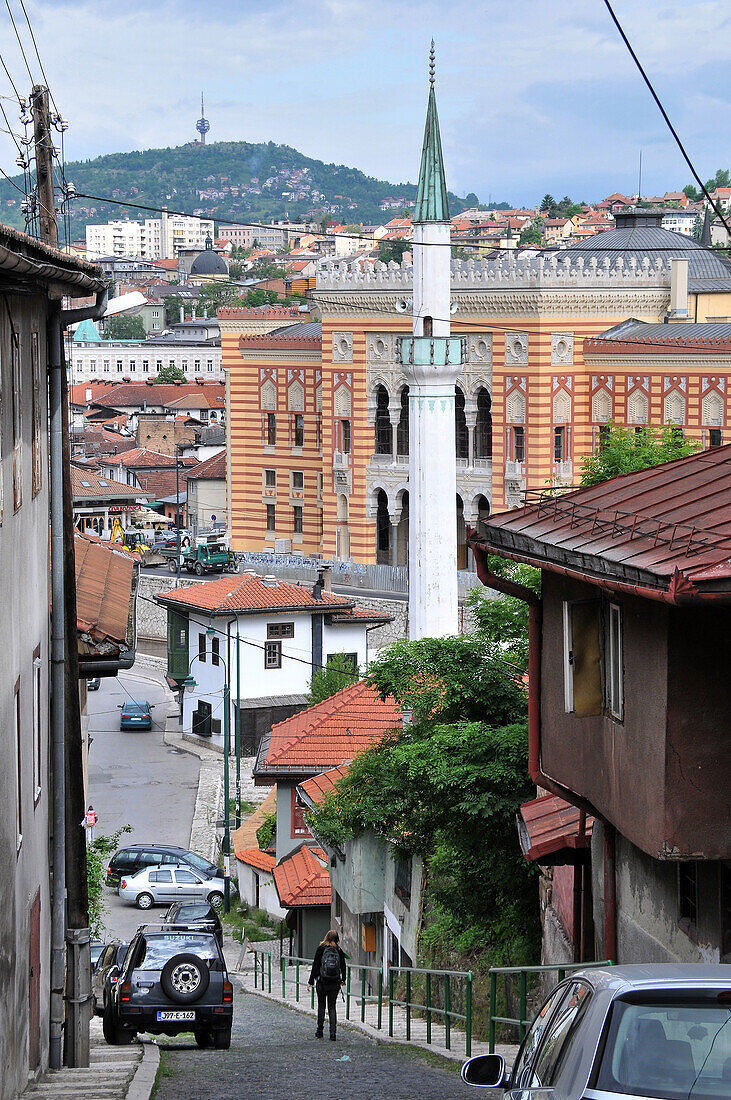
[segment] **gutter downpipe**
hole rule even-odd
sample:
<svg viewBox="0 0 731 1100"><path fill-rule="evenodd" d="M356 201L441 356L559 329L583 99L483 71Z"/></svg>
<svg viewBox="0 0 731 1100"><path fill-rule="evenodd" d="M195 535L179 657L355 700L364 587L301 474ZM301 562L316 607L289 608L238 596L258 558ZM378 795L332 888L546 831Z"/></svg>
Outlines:
<svg viewBox="0 0 731 1100"><path fill-rule="evenodd" d="M100 319L106 308L108 289L98 290L95 305L70 311L55 308L48 320L49 362L49 407L50 509L51 529L50 550L52 615L51 636L51 668L50 751L53 774L53 831L52 848L53 870L53 894L51 904L51 975L49 1061L50 1069L62 1068L62 1035L65 1015L64 998L66 970L66 829L65 660L66 652L65 611L66 598L64 574L64 433L68 431L68 424L64 422L62 394L64 359L62 352L62 332L66 325L88 318Z"/></svg>
<svg viewBox="0 0 731 1100"><path fill-rule="evenodd" d="M474 554L479 579L486 586L524 601L529 605L528 724L529 745L528 756L528 768L531 779L535 784L596 818L602 823L604 839L603 881L604 887L604 957L616 961L616 875L614 826L585 799L545 775L541 767L541 712L540 708L542 629L542 600L527 587L492 573L487 566L487 550L485 546L471 539L471 533L468 529L467 540Z"/></svg>

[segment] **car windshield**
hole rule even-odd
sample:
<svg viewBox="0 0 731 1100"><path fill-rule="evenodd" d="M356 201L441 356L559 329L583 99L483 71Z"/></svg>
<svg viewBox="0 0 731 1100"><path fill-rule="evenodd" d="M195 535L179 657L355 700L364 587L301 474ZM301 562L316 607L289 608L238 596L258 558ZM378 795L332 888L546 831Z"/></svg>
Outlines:
<svg viewBox="0 0 731 1100"><path fill-rule="evenodd" d="M218 957L214 941L211 937L172 933L159 935L145 939L145 949L142 958L136 962L134 969L144 971L157 971L162 970L168 960L174 956L183 953L192 953L208 963L209 967Z"/></svg>
<svg viewBox="0 0 731 1100"><path fill-rule="evenodd" d="M711 999L663 1004L616 1002L612 1014L609 1036L596 1074L595 1087L600 1091L667 1100L718 1100L731 1097L731 1006L717 1003L715 996Z"/></svg>
<svg viewBox="0 0 731 1100"><path fill-rule="evenodd" d="M124 713L134 715L138 715L147 713L147 703L137 702L126 704L124 708Z"/></svg>
<svg viewBox="0 0 731 1100"><path fill-rule="evenodd" d="M210 905L205 904L199 905L184 905L179 907L178 912L178 919L182 922L192 920L196 920L204 918L213 919Z"/></svg>

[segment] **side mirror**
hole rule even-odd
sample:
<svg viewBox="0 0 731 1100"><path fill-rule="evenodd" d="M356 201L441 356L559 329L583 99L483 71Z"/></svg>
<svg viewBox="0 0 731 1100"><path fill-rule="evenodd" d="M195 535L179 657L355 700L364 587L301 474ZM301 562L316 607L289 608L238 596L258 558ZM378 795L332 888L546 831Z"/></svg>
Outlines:
<svg viewBox="0 0 731 1100"><path fill-rule="evenodd" d="M156 705L154 704L149 704L150 709L154 709Z"/></svg>
<svg viewBox="0 0 731 1100"><path fill-rule="evenodd" d="M493 1054L474 1056L463 1064L461 1072L462 1079L466 1084L479 1087L497 1089L505 1086L507 1077L505 1060L501 1055Z"/></svg>
<svg viewBox="0 0 731 1100"><path fill-rule="evenodd" d="M117 704L117 708L120 709L122 709L123 708L123 704Z"/></svg>

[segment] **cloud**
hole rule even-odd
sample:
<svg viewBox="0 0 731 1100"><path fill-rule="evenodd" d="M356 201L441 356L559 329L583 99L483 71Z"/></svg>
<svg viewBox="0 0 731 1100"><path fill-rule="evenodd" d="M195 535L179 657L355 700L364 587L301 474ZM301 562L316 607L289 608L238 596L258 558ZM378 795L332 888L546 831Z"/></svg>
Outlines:
<svg viewBox="0 0 731 1100"><path fill-rule="evenodd" d="M138 0L25 0L52 91L70 127L65 140L69 160L136 148L163 147L192 140L203 89L212 140L276 141L327 161L349 164L391 182L415 179L425 112L427 52L432 34L437 42L437 88L450 187L518 202L533 201L549 190L595 198L635 180L638 148L646 149L648 188L668 190L691 178L603 5L582 0L528 0L438 3L433 0L314 0L306 6L287 0L163 0L153 7ZM726 0L615 0L615 10L705 177L729 159L719 142L728 116L727 59L731 50L731 21ZM30 81L11 31L3 36L3 55L19 87L27 94ZM34 77L40 75L17 0L11 0ZM12 173L16 152L7 135L0 135L0 166Z"/></svg>

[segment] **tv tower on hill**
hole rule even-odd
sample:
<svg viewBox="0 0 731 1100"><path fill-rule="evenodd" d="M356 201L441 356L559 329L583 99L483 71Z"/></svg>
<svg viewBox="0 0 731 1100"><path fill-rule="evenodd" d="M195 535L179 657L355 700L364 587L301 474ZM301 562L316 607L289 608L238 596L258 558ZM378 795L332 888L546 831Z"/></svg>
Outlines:
<svg viewBox="0 0 731 1100"><path fill-rule="evenodd" d="M200 144L205 145L206 135L210 129L210 124L205 115L204 108L203 93L201 93L201 116L196 123L196 129L200 136Z"/></svg>

